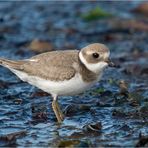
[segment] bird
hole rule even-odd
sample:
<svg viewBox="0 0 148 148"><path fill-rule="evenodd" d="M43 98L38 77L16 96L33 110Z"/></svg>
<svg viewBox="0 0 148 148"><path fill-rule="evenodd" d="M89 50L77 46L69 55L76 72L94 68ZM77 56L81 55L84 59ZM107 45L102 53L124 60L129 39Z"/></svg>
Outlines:
<svg viewBox="0 0 148 148"><path fill-rule="evenodd" d="M59 50L42 53L34 56L28 59L20 60L11 60L3 58L0 58L0 65L9 69L13 73L17 76L23 81L28 83L50 94L53 98L52 103L52 107L58 122L61 123L64 119L64 115L58 103L58 97L65 96L71 96L80 94L87 90L100 80L102 76L104 69L109 66L113 67L114 63L110 59L110 51L108 47L104 44L98 43L93 43L86 46L79 50L76 49L72 50Z"/></svg>

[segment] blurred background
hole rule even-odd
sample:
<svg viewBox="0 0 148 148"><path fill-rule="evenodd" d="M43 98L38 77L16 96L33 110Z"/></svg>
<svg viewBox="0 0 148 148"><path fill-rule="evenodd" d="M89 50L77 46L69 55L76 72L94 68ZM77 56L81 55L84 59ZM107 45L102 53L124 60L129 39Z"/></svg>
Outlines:
<svg viewBox="0 0 148 148"><path fill-rule="evenodd" d="M51 97L47 94L38 89L31 86L21 81L13 74L5 68L0 67L0 146L45 146L68 147L96 147L101 146L105 147L114 146L118 147L125 146L131 147L136 146L148 146L148 78L147 80L148 72L148 5L148 1L93 1L88 1L22 1L0 1L0 57L12 59L24 59L43 52L58 50L79 49L89 44L98 42L106 44L111 49L111 57L117 65L117 68L108 68L100 81L90 90L81 95L72 97L64 97L59 101L66 117L62 125L57 125L56 120L51 108Z"/></svg>

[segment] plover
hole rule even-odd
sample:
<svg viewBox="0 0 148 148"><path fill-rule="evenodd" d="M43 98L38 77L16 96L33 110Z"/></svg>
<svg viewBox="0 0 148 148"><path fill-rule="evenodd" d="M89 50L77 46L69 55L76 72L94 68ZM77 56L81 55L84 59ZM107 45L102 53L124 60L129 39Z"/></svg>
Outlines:
<svg viewBox="0 0 148 148"><path fill-rule="evenodd" d="M80 50L53 51L44 53L34 56L29 59L21 60L17 60L17 61L5 59L0 58L0 65L1 65L7 68L19 77L23 81L27 82L52 95L53 99L52 104L53 110L59 123L62 122L64 118L63 114L59 107L57 100L58 96L70 96L82 93L89 88L98 81L99 81L105 68L108 66L113 66L113 63L109 60L109 56L110 52L107 46L103 44L97 43L88 45Z"/></svg>

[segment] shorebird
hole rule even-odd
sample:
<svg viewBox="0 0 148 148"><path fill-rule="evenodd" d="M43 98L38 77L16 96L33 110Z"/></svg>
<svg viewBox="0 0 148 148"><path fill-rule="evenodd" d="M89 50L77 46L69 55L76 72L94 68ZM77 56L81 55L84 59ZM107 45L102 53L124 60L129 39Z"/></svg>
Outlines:
<svg viewBox="0 0 148 148"><path fill-rule="evenodd" d="M108 66L113 66L113 63L109 59L110 52L107 46L103 44L97 43L88 45L80 50L53 51L44 53L34 56L29 59L21 60L17 60L17 61L0 58L0 65L1 65L7 68L19 77L23 81L27 82L50 94L53 97L52 106L54 112L59 123L64 120L64 116L58 104L58 96L70 96L82 93L83 92L88 89L97 82L99 81L105 68Z"/></svg>

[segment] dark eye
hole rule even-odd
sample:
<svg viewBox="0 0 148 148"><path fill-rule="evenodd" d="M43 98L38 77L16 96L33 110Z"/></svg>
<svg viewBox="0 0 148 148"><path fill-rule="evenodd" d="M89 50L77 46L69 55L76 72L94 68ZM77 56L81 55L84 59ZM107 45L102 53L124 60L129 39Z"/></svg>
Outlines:
<svg viewBox="0 0 148 148"><path fill-rule="evenodd" d="M97 53L93 53L92 55L94 58L98 58L99 56L99 54Z"/></svg>

